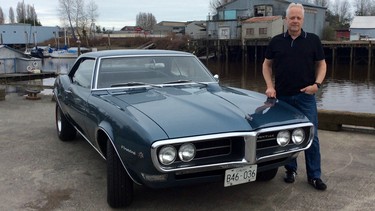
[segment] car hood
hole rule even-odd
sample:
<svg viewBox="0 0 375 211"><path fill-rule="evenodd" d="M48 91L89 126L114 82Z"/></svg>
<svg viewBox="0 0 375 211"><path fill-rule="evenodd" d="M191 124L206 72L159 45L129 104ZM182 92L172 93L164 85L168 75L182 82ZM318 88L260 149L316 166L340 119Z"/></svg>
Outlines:
<svg viewBox="0 0 375 211"><path fill-rule="evenodd" d="M120 107L124 108L130 105L145 115L153 121L166 133L169 138L185 137L198 135L213 134L229 132L242 132L255 130L261 128L309 121L301 113L286 104L279 102L273 104L265 103L267 99L265 95L245 90L222 87L216 84L212 84L205 86L177 86L146 89L138 89L128 90L124 92L112 92L112 96L117 99L113 103Z"/></svg>

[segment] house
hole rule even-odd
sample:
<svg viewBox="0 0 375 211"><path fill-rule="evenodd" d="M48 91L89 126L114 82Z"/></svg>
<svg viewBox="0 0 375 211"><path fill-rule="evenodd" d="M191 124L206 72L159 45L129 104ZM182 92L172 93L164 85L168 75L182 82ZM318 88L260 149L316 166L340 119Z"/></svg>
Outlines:
<svg viewBox="0 0 375 211"><path fill-rule="evenodd" d="M206 21L191 21L186 24L185 31L185 35L187 35L191 37L193 39L201 39L206 38Z"/></svg>
<svg viewBox="0 0 375 211"><path fill-rule="evenodd" d="M9 73L17 73L32 72L33 69L40 68L42 64L41 59L37 58L33 58L29 56L27 56L22 52L18 50L12 48L5 45L0 45L0 74Z"/></svg>
<svg viewBox="0 0 375 211"><path fill-rule="evenodd" d="M153 26L152 34L156 35L165 36L166 36L172 33L175 34L184 35L185 33L186 22L180 22L166 21L162 21Z"/></svg>
<svg viewBox="0 0 375 211"><path fill-rule="evenodd" d="M121 29L119 30L127 33L143 33L144 31L142 27L136 26L125 26Z"/></svg>
<svg viewBox="0 0 375 211"><path fill-rule="evenodd" d="M325 14L327 8L308 3L302 0L266 0L268 1L260 0L235 0L217 8L217 14L211 18L207 23L207 29L208 37L212 39L240 39L242 31L241 28L242 21L246 20L253 17L276 16L280 16L285 17L285 11L291 2L304 4L305 12L304 30L310 32L317 34L317 35L322 37L325 20Z"/></svg>
<svg viewBox="0 0 375 211"><path fill-rule="evenodd" d="M350 30L348 29L339 29L335 30L336 34L336 40L341 41L345 40L349 40L350 38Z"/></svg>
<svg viewBox="0 0 375 211"><path fill-rule="evenodd" d="M59 31L59 27L37 26L33 26L30 24L0 24L0 28L1 44L8 45L26 45L38 43L46 41L54 38L58 35Z"/></svg>
<svg viewBox="0 0 375 211"><path fill-rule="evenodd" d="M355 16L350 27L350 40L375 40L375 16Z"/></svg>
<svg viewBox="0 0 375 211"><path fill-rule="evenodd" d="M281 33L284 32L283 21L282 17L280 16L265 16L260 17L256 17L250 18L242 22L242 33L241 37L242 39L242 43L245 43L246 40L251 39L269 39L276 35Z"/></svg>

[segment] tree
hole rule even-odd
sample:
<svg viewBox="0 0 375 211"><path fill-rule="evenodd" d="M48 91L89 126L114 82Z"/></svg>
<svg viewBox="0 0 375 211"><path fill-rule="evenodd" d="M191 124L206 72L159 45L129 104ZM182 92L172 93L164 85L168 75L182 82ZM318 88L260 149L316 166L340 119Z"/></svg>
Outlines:
<svg viewBox="0 0 375 211"><path fill-rule="evenodd" d="M151 13L145 13L141 12L137 14L136 19L136 25L144 29L145 30L152 30L155 24L156 24L156 20L153 14Z"/></svg>
<svg viewBox="0 0 375 211"><path fill-rule="evenodd" d="M18 2L16 10L17 12L17 22L20 23L27 23L33 25L41 26L41 23L38 21L34 6L29 5L25 5L24 2Z"/></svg>
<svg viewBox="0 0 375 211"><path fill-rule="evenodd" d="M76 39L75 31L73 26L74 18L75 11L74 10L73 4L75 3L74 0L59 0L59 5L60 19L61 19L64 25L69 25L72 34L74 39ZM68 21L68 23L64 23L66 21Z"/></svg>
<svg viewBox="0 0 375 211"><path fill-rule="evenodd" d="M10 7L9 12L9 23L14 24L15 22L15 18L14 11L12 7Z"/></svg>
<svg viewBox="0 0 375 211"><path fill-rule="evenodd" d="M83 35L85 39L87 34L87 29L92 25L98 16L97 9L98 8L94 1L91 1L88 5L87 10L85 10L85 0L59 0L59 7L60 19L64 25L68 26L71 30L72 35L75 40L77 40L76 33L80 37Z"/></svg>
<svg viewBox="0 0 375 211"><path fill-rule="evenodd" d="M335 24L334 25L335 28L348 28L350 25L350 21L352 20L352 16L350 12L350 4L348 0L336 0L332 3L331 8L331 14L330 14L332 19L330 21L331 25Z"/></svg>
<svg viewBox="0 0 375 211"><path fill-rule="evenodd" d="M375 12L373 6L374 8L375 4L373 0L357 0L354 5L355 9L355 14L358 16L370 16L375 14L372 12Z"/></svg>
<svg viewBox="0 0 375 211"><path fill-rule="evenodd" d="M0 6L0 24L4 24L5 22L5 17L2 9Z"/></svg>
<svg viewBox="0 0 375 211"><path fill-rule="evenodd" d="M17 17L17 21L18 23L22 23L24 19L25 21L26 19L26 8L24 2L18 2L17 5L16 9Z"/></svg>
<svg viewBox="0 0 375 211"><path fill-rule="evenodd" d="M94 1L92 0L91 0L88 5L87 8L87 13L90 24L90 33L91 35L94 31L95 33L95 25L96 19L97 19L99 15L98 11L98 7Z"/></svg>

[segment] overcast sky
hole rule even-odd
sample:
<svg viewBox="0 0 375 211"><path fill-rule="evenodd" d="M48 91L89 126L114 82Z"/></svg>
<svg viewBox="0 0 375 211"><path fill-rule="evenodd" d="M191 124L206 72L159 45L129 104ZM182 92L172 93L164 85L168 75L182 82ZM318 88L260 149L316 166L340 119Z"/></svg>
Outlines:
<svg viewBox="0 0 375 211"><path fill-rule="evenodd" d="M136 16L139 12L152 13L158 22L163 21L183 21L206 20L209 13L210 12L209 5L210 0L94 0L98 6L99 17L96 24L107 29L115 28L116 31L126 25L130 26L135 25ZM38 18L43 26L52 26L61 25L58 12L58 0L24 0L25 5L34 5ZM17 3L23 0L1 0L0 6L5 14L7 24L9 20L9 8L12 6L16 16L16 11ZM91 0L84 0L87 3Z"/></svg>

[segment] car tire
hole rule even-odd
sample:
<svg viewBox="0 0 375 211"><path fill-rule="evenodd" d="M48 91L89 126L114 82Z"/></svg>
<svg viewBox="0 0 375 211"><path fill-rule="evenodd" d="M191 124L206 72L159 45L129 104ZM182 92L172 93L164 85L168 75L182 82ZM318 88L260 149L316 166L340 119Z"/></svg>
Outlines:
<svg viewBox="0 0 375 211"><path fill-rule="evenodd" d="M56 103L55 115L55 119L56 127L59 139L63 141L67 141L72 140L76 137L76 130L66 118L58 104Z"/></svg>
<svg viewBox="0 0 375 211"><path fill-rule="evenodd" d="M125 170L111 142L108 139L107 144L107 201L109 205L113 208L118 208L125 207L131 204L133 197L133 183L131 179Z"/></svg>
<svg viewBox="0 0 375 211"><path fill-rule="evenodd" d="M274 169L267 170L262 172L259 172L257 175L257 179L255 180L260 181L269 181L273 179L276 175L278 171L278 168L274 168Z"/></svg>

